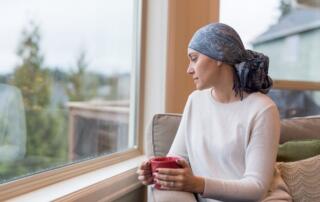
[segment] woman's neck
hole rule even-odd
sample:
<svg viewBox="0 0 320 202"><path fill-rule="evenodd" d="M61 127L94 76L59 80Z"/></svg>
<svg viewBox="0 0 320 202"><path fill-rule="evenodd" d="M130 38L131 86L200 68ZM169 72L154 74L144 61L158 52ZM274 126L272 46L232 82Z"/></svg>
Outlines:
<svg viewBox="0 0 320 202"><path fill-rule="evenodd" d="M211 94L214 99L219 102L224 103L228 103L240 100L240 97L238 95L236 96L234 91L233 90L229 91L220 89L213 87L211 91Z"/></svg>

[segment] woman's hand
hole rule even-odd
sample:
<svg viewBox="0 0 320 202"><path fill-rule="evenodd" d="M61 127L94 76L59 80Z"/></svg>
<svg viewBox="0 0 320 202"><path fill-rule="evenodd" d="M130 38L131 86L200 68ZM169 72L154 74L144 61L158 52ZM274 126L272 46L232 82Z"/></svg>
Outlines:
<svg viewBox="0 0 320 202"><path fill-rule="evenodd" d="M161 185L161 189L169 190L184 191L196 193L203 193L204 189L204 179L200 177L194 176L191 169L188 164L187 161L183 160L178 160L177 162L182 168L175 169L163 168L158 168L158 173L155 174L155 179L154 179L156 183Z"/></svg>
<svg viewBox="0 0 320 202"><path fill-rule="evenodd" d="M139 180L145 185L149 185L153 183L153 179L152 174L150 160L145 160L147 161L142 162L140 166L138 168L137 172L138 176L138 180Z"/></svg>

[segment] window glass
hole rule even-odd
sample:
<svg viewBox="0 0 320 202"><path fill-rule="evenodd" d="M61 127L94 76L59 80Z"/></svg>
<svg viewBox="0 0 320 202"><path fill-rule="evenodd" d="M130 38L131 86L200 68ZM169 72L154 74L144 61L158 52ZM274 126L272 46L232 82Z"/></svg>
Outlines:
<svg viewBox="0 0 320 202"><path fill-rule="evenodd" d="M135 133L138 89L135 85L139 69L137 65L139 22L138 0L121 0L115 1L83 0L57 1L37 0L24 1L12 0L0 1L0 25L1 29L0 36L0 175L0 183L83 160L126 150L136 146L136 137Z"/></svg>
<svg viewBox="0 0 320 202"><path fill-rule="evenodd" d="M320 64L319 60L320 56L320 1L306 0L259 0L261 1L249 0L234 1L232 0L220 0L220 21L230 25L237 30L244 42L246 48L262 52L270 57L269 70L269 74L273 80L305 81L312 82L320 82ZM281 116L286 117L310 115L319 113L320 103L319 91L304 91L280 89L272 90L269 94L274 100L282 113ZM312 107L306 105L307 100L312 100Z"/></svg>

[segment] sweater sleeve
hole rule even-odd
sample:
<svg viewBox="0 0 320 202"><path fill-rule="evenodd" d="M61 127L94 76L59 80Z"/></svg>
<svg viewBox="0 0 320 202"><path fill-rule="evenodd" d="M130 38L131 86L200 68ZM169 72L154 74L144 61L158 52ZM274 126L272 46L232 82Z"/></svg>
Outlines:
<svg viewBox="0 0 320 202"><path fill-rule="evenodd" d="M185 106L180 123L175 137L167 156L176 156L181 157L188 161L189 162L188 154L186 146L186 140L185 138L187 130L187 121L189 114L191 102L191 95L190 95Z"/></svg>
<svg viewBox="0 0 320 202"><path fill-rule="evenodd" d="M225 180L209 178L205 178L205 186L203 194L200 195L205 198L211 198L224 201L259 201L265 196L272 182L275 163L280 132L280 120L278 111L276 105L271 105L264 110L259 114L257 116L253 123L252 132L246 149L245 160L246 168L243 177L238 180Z"/></svg>

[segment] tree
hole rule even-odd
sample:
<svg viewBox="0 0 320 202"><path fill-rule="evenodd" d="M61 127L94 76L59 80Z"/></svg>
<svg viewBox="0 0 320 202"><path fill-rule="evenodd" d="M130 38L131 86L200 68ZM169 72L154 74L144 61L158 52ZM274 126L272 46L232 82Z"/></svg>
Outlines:
<svg viewBox="0 0 320 202"><path fill-rule="evenodd" d="M16 67L13 74L13 85L17 86L22 92L23 97L26 110L40 110L48 105L50 100L50 82L49 75L47 70L43 69L43 62L44 58L41 53L39 45L40 43L40 36L39 27L31 21L30 26L30 30L24 29L22 33L22 38L21 42L18 47L17 54L19 56L21 64Z"/></svg>
<svg viewBox="0 0 320 202"><path fill-rule="evenodd" d="M23 30L21 43L18 45L17 54L20 59L20 64L14 69L12 84L19 88L22 94L26 112L27 138L27 157L39 157L40 161L48 157L52 163L57 160L66 159L67 155L66 127L64 122L65 117L60 110L49 110L51 92L50 91L52 81L48 69L43 66L44 57L40 50L40 43L41 39L39 26L32 22Z"/></svg>
<svg viewBox="0 0 320 202"><path fill-rule="evenodd" d="M67 86L66 87L66 91L68 95L70 101L84 101L89 99L93 97L97 94L97 88L98 82L94 75L90 75L86 70L88 66L88 64L85 51L81 51L76 61L76 71L71 71L68 78L69 78L69 82Z"/></svg>

